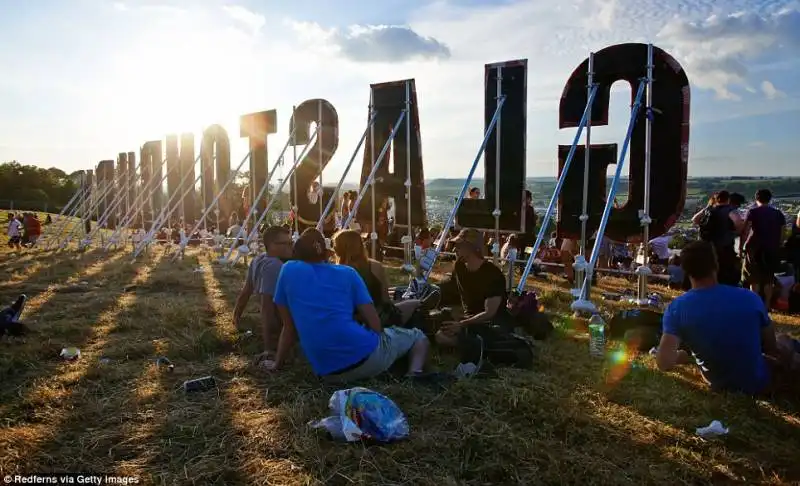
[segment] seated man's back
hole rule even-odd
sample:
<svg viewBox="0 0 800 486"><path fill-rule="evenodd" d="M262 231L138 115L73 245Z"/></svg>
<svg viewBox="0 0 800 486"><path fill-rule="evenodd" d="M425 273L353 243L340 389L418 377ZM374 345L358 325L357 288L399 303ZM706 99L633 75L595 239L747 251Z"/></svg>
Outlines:
<svg viewBox="0 0 800 486"><path fill-rule="evenodd" d="M284 264L279 277L274 297L275 303L289 308L303 350L316 374L325 375L339 371L365 359L378 347L379 335L357 323L354 318L354 311L359 306L373 302L359 274L351 267L326 263L308 263L300 261L291 261Z"/></svg>
<svg viewBox="0 0 800 486"><path fill-rule="evenodd" d="M714 389L723 389L753 394L759 393L767 387L770 379L766 361L762 353L761 330L771 324L766 309L758 295L746 289L718 284L710 287L691 290L675 299L668 307L663 318L663 333L674 335L689 346L705 377Z"/></svg>

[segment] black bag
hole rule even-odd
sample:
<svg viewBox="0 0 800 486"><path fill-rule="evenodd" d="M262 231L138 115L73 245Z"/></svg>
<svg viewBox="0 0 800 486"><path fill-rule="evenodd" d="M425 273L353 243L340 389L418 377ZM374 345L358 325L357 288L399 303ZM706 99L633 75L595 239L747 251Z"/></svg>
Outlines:
<svg viewBox="0 0 800 486"><path fill-rule="evenodd" d="M552 334L554 328L548 316L541 312L536 293L531 291L524 291L521 295L513 294L509 297L508 304L508 311L513 320L513 326L522 328L536 340L544 340Z"/></svg>
<svg viewBox="0 0 800 486"><path fill-rule="evenodd" d="M725 244L727 238L734 230L733 224L728 215L731 209L726 206L710 208L705 209L698 223L700 240L716 244Z"/></svg>
<svg viewBox="0 0 800 486"><path fill-rule="evenodd" d="M507 332L498 326L481 326L473 330L468 329L460 335L458 346L461 363L473 363L478 364L482 361L487 361L493 365L527 369L532 367L534 358L533 346L523 337L513 333Z"/></svg>
<svg viewBox="0 0 800 486"><path fill-rule="evenodd" d="M624 340L628 346L632 346L642 352L647 352L652 348L658 346L662 332L662 314L653 310L643 309L622 310L614 315L608 324L608 337L611 339Z"/></svg>

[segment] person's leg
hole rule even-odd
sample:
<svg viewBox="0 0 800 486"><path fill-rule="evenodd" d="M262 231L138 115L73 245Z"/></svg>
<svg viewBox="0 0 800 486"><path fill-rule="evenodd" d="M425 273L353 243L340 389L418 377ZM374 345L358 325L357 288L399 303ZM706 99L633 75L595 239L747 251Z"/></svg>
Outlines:
<svg viewBox="0 0 800 486"><path fill-rule="evenodd" d="M27 296L25 294L21 294L14 303L11 307L11 309L13 312L13 321L18 321L24 309L25 304L27 300Z"/></svg>
<svg viewBox="0 0 800 486"><path fill-rule="evenodd" d="M575 277L574 274L574 270L573 266L574 262L574 256L573 252L566 249L562 246L561 255L561 262L564 266L564 270L566 278L570 283L573 283Z"/></svg>
<svg viewBox="0 0 800 486"><path fill-rule="evenodd" d="M773 297L775 294L775 274L780 271L781 263L780 256L775 252L765 252L762 259L763 267L764 297L768 307L772 302Z"/></svg>
<svg viewBox="0 0 800 486"><path fill-rule="evenodd" d="M371 378L379 375L387 371L395 361L408 354L409 358L409 373L417 373L422 371L427 358L429 343L427 338L420 329L405 329L404 328L386 328L381 334L378 346L362 365L354 369L341 374L323 377L326 381L341 382L347 382Z"/></svg>
<svg viewBox="0 0 800 486"><path fill-rule="evenodd" d="M409 299L411 300L399 301L394 304L400 312L402 317L402 323L405 324L410 321L413 314L421 305L421 301L416 299Z"/></svg>

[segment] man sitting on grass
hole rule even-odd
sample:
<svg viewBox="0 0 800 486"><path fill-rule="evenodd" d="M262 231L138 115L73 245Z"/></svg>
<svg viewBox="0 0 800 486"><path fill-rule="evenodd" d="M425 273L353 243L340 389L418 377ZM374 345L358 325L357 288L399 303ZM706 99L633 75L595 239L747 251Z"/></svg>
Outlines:
<svg viewBox="0 0 800 486"><path fill-rule="evenodd" d="M275 361L267 365L275 370L284 364L297 338L314 372L327 381L346 382L370 378L386 372L399 358L409 355L409 376L422 373L430 344L420 329L384 328L362 277L351 266L330 264L324 236L316 229L308 228L295 243L294 260L284 265L279 276L274 297L283 325ZM367 326L362 326L354 319L356 311Z"/></svg>
<svg viewBox="0 0 800 486"><path fill-rule="evenodd" d="M277 280L284 262L292 256L292 243L289 230L279 226L272 226L265 229L261 235L267 252L256 256L252 261L249 267L244 285L237 299L233 313L234 324L238 329L242 314L253 292L260 297L260 312L263 329L264 348L265 353L259 357L273 357L277 347L277 341L280 331L280 322L273 301Z"/></svg>
<svg viewBox="0 0 800 486"><path fill-rule="evenodd" d="M713 243L699 241L688 244L681 252L681 265L691 281L692 289L671 302L663 317L663 333L656 357L658 368L666 372L679 364L689 364L689 354L679 348L682 342L688 346L705 379L714 390L724 390L756 395L769 390L774 370L791 364L797 343L782 335L777 341L774 329L762 300L750 290L719 284L717 280L717 260Z"/></svg>
<svg viewBox="0 0 800 486"><path fill-rule="evenodd" d="M471 333L483 336L495 334L495 330L509 331L513 324L507 309L506 279L501 270L491 262L484 259L483 254L484 247L482 234L475 229L464 229L452 240L458 257L453 274L461 299L464 317L460 322L446 322L436 336L436 340L440 345L453 347L458 345L459 336L463 333Z"/></svg>

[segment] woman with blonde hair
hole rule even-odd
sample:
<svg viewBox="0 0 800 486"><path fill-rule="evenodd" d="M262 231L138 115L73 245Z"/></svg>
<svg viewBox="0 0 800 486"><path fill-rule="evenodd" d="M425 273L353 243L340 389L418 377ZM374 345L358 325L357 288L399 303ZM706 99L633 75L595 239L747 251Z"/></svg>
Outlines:
<svg viewBox="0 0 800 486"><path fill-rule="evenodd" d="M342 230L333 237L333 247L336 258L336 263L349 266L355 269L364 281L384 326L401 326L409 321L413 313L421 304L421 300L409 300L394 302L390 296L388 281L384 267L380 262L368 258L367 252L360 234L353 230Z"/></svg>

